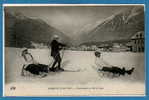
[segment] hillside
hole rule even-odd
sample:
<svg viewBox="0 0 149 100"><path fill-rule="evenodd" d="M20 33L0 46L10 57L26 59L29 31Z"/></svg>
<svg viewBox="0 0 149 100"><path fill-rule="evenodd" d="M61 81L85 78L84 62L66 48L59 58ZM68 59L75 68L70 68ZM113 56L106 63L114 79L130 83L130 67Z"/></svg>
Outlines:
<svg viewBox="0 0 149 100"><path fill-rule="evenodd" d="M98 21L97 23L93 23L96 25L92 25L95 27L87 27L93 29L87 29L90 31L86 31L82 29L81 32L85 32L80 36L80 43L88 42L93 41L97 42L106 41L118 40L122 39L126 39L130 38L133 34L139 31L144 31L144 8L142 7L132 7L131 9L127 9L116 14L108 17L107 19L106 17L104 21L103 19L103 22ZM98 23L100 24L97 24Z"/></svg>
<svg viewBox="0 0 149 100"><path fill-rule="evenodd" d="M40 19L34 19L27 17L20 13L17 13L13 14L9 12L6 11L5 14L5 46L16 47L31 47L31 42L40 43L48 44L46 43L49 42L52 36L55 34L59 35L61 37L62 41L66 43L66 42L70 41L70 38L65 35L65 34L61 32L57 29L47 24L47 23Z"/></svg>

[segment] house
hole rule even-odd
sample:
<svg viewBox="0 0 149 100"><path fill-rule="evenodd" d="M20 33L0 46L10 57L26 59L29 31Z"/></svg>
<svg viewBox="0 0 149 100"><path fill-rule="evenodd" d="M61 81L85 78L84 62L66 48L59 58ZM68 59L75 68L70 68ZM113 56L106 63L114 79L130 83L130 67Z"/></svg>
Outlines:
<svg viewBox="0 0 149 100"><path fill-rule="evenodd" d="M144 52L144 31L139 31L141 32L138 32L132 36L130 42L128 43L131 51L136 52Z"/></svg>

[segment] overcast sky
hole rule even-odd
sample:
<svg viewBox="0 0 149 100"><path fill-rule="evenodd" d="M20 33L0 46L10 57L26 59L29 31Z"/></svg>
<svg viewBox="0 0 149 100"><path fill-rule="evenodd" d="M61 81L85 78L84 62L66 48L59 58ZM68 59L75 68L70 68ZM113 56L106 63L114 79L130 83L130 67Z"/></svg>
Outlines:
<svg viewBox="0 0 149 100"><path fill-rule="evenodd" d="M95 23L97 21L101 21L106 18L114 14L126 9L131 6L128 6L92 6L57 6L28 6L24 7L6 7L12 12L20 12L24 14L25 16L33 18L38 18L42 19L50 25L58 29L64 33L66 33L66 35L73 36L77 33L80 29L86 25L91 23Z"/></svg>

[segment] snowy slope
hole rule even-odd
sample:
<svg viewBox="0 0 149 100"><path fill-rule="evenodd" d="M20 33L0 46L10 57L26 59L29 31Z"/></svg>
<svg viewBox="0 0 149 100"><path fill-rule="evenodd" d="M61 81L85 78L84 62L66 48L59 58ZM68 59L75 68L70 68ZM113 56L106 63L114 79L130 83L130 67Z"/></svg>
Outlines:
<svg viewBox="0 0 149 100"><path fill-rule="evenodd" d="M97 21L97 23L95 23L95 22L88 26L88 24L86 27L82 28L80 32L82 33L80 37L80 42L84 43L86 42L88 43L93 41L97 42L113 40L127 39L131 37L131 36L137 32L142 31L144 31L144 7L142 6L138 7L134 7L130 8L127 9L114 14L113 15L108 17L101 21ZM93 25L92 26L92 27L89 26ZM86 29L87 28L89 29Z"/></svg>
<svg viewBox="0 0 149 100"><path fill-rule="evenodd" d="M144 54L142 53L133 53L127 52L123 53L123 52L120 53L104 52L102 56L104 60L113 65L120 66L124 66L129 69L132 67L136 67L134 72L131 76L125 75L127 76L121 76L118 78L113 78L100 76L100 72L98 72L92 67L97 67L95 63L95 57L93 52L85 51L64 51L64 54L62 64L63 68L73 70L82 69L82 71L80 72L60 72L58 73L50 72L47 77L43 78L33 77L24 77L20 76L22 65L26 62L24 62L22 57L21 56L21 49L17 48L6 48L5 51L5 78L6 86L5 84L6 92L7 90L6 95L18 95L19 91L21 91L25 87L27 88L23 91L30 91L28 87L32 86L30 87L34 90L41 88L43 88L44 89L40 91L43 91L47 93L43 94L42 92L38 93L36 90L32 95L34 95L49 95L46 90L44 91L45 88L52 87L59 87L63 86L72 87L76 86L87 87L101 87L105 89L101 92L93 94L87 94L90 95L102 95L104 94L111 95L111 93L115 94L128 95L132 95L136 93L136 95L139 95L144 94ZM40 63L47 64L51 63L51 58L49 58L49 52L51 52L47 49L29 49L29 52L31 52L35 59L37 61ZM9 92L11 86L15 86L20 89L13 94L12 94L10 90ZM19 95L31 95L25 92L26 94L23 93ZM124 91L120 92L121 88ZM72 95L69 92L68 93L68 95ZM114 92L110 92L110 90L112 91ZM56 94L52 94L50 95L54 95ZM75 95L79 95L81 94L77 94ZM96 92L99 91L98 89ZM58 94L61 95L63 94Z"/></svg>

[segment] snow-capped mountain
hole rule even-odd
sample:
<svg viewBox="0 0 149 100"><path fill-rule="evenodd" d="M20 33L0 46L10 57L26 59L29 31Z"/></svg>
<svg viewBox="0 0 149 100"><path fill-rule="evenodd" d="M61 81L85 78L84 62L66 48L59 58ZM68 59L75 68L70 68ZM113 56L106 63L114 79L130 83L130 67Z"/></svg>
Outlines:
<svg viewBox="0 0 149 100"><path fill-rule="evenodd" d="M108 17L109 18L105 18L102 22L98 21L97 23L92 23L92 26L94 27L88 27L88 24L83 30L82 28L80 32L84 32L80 35L80 42L85 42L96 41L104 41L115 40L126 39L133 35L135 33L139 31L144 31L144 7L133 7L128 9L127 9L118 13ZM97 24L98 23L100 24Z"/></svg>

